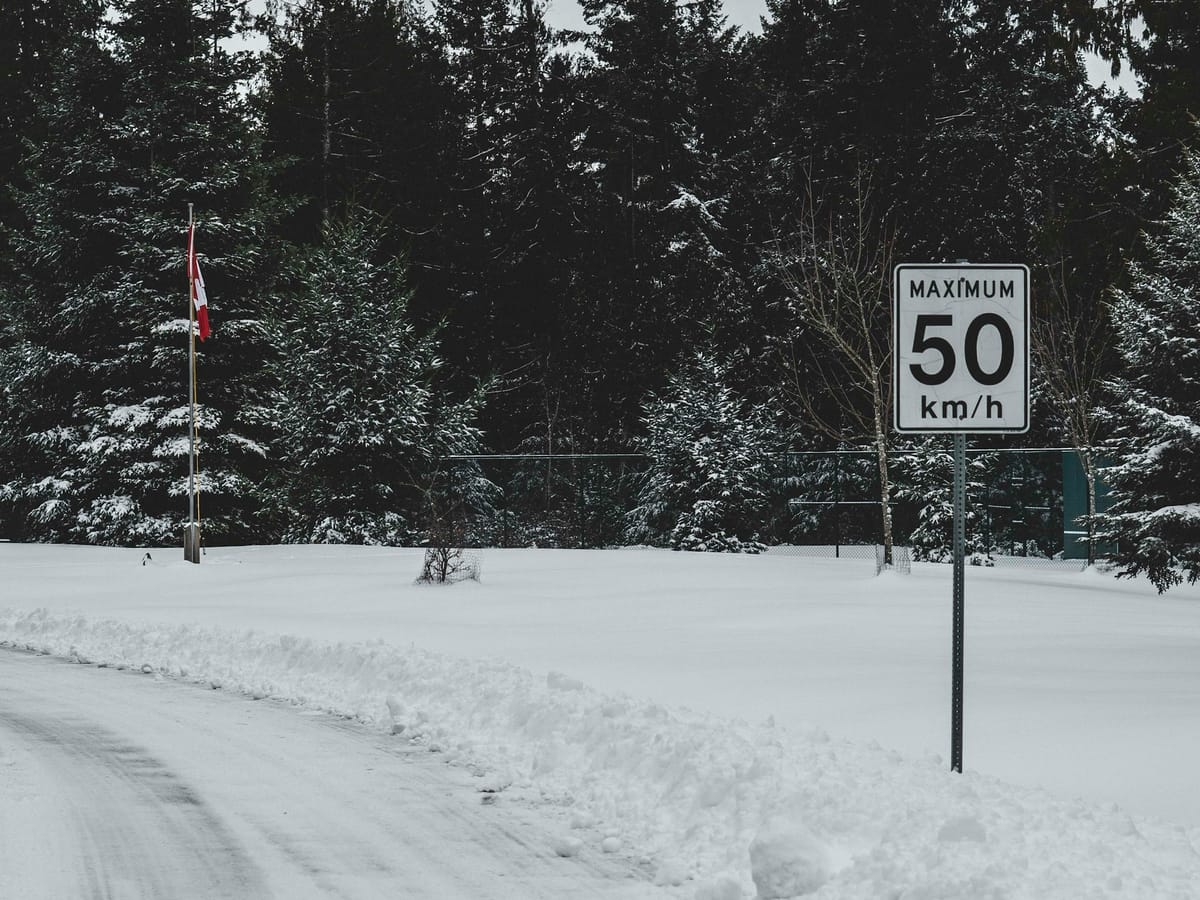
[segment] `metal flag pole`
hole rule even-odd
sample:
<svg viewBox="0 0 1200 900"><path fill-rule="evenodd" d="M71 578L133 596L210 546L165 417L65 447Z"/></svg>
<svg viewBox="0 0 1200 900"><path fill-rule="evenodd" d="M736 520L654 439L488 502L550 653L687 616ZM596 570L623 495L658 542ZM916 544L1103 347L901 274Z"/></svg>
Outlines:
<svg viewBox="0 0 1200 900"><path fill-rule="evenodd" d="M196 376L195 321L196 316L194 295L195 287L193 282L194 226L193 204L188 202L188 242L187 265L189 327L189 390L190 412L189 442L188 511L188 523L185 533L184 548L186 560L196 564L200 563L200 539L198 515L198 497L196 489L196 412L197 399Z"/></svg>

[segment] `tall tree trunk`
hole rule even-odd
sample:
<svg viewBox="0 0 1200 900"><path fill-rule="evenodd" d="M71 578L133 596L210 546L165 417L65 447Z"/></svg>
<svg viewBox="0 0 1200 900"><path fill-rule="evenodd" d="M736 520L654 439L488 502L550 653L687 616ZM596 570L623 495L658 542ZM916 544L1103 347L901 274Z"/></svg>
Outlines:
<svg viewBox="0 0 1200 900"><path fill-rule="evenodd" d="M887 428L884 419L884 412L881 402L876 405L875 416L875 442L880 481L880 504L884 560L887 565L893 564L893 544L892 521L890 502L890 481L888 469Z"/></svg>
<svg viewBox="0 0 1200 900"><path fill-rule="evenodd" d="M321 221L323 230L329 227L329 205L330 201L329 174L332 138L331 119L331 87L329 37L329 25L326 18L325 24L325 39L323 43L322 118L322 168ZM330 14L326 10L325 17Z"/></svg>
<svg viewBox="0 0 1200 900"><path fill-rule="evenodd" d="M1092 450L1089 446L1079 454L1084 470L1087 492L1087 563L1089 567L1094 566L1096 554L1096 525L1095 521L1096 511L1096 473L1095 460Z"/></svg>

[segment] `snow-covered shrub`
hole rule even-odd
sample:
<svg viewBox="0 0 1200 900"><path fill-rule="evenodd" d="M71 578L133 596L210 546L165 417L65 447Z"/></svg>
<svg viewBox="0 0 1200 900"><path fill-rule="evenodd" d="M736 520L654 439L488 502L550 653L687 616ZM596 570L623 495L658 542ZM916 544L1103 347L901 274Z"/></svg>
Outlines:
<svg viewBox="0 0 1200 900"><path fill-rule="evenodd" d="M737 395L729 383L729 365L709 353L699 352L683 370L671 377L666 390L646 403L643 419L647 433L640 443L650 460L649 468L639 476L637 505L628 516L627 538L636 543L666 544L677 549L729 552L759 552L773 467L772 455L781 450L782 439L767 408L753 405Z"/></svg>
<svg viewBox="0 0 1200 900"><path fill-rule="evenodd" d="M324 518L314 522L302 532L289 532L288 536L295 542L394 546L415 543L415 533L404 517L396 513L388 512L372 513L355 512L342 516Z"/></svg>
<svg viewBox="0 0 1200 900"><path fill-rule="evenodd" d="M461 581L470 580L479 581L482 571L481 558L479 554L464 551L461 547L445 546L433 546L427 548L424 555L421 573L415 581L419 584L451 584Z"/></svg>

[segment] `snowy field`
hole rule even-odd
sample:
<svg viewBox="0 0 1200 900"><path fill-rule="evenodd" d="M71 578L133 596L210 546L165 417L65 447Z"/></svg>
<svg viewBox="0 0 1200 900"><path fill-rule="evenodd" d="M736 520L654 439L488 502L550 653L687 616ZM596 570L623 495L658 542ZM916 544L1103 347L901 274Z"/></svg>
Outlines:
<svg viewBox="0 0 1200 900"><path fill-rule="evenodd" d="M503 804L551 809L562 823L557 851L566 856L625 854L669 897L726 900L742 898L1197 898L1200 889L1200 590L1186 586L1160 596L1145 582L1117 581L1104 573L1011 568L967 570L965 776L949 774L950 567L915 564L911 575L875 574L864 560L686 554L640 549L608 551L484 550L482 582L417 587L420 550L328 547L213 548L198 567L182 562L182 551L145 551L0 543L0 642L98 664L120 665L356 717L370 729L439 750L439 757L479 777Z"/></svg>

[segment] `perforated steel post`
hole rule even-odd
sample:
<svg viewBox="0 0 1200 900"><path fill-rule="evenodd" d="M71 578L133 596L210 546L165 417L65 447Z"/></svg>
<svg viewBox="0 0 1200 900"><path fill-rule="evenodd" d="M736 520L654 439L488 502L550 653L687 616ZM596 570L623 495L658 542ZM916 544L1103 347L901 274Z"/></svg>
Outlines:
<svg viewBox="0 0 1200 900"><path fill-rule="evenodd" d="M966 480L965 435L955 434L953 440L953 601L951 747L951 770L962 773L963 741L964 620L965 504Z"/></svg>

